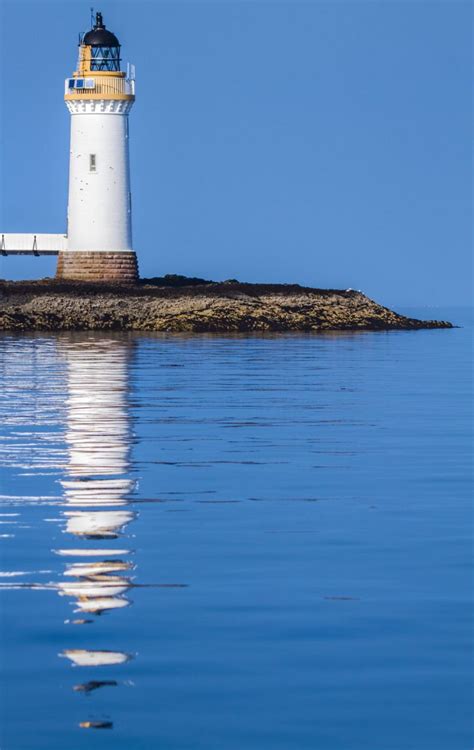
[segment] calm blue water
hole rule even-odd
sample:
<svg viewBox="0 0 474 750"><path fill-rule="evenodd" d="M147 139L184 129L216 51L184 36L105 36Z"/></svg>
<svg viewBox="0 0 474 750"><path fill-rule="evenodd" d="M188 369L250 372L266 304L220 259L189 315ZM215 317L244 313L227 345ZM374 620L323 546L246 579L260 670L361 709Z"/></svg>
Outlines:
<svg viewBox="0 0 474 750"><path fill-rule="evenodd" d="M240 337L83 334L0 336L2 380L0 458L3 471L0 490L1 724L1 750L156 750L464 750L472 748L470 717L472 693L471 629L470 400L470 325L464 312L442 310L437 315L469 326L453 330L325 335L244 336Z"/></svg>

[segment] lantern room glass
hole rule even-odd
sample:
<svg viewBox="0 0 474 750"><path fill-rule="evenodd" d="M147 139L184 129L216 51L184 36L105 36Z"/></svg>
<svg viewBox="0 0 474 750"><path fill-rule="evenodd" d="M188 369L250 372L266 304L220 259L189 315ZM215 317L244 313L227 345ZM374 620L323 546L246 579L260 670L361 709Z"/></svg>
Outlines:
<svg viewBox="0 0 474 750"><path fill-rule="evenodd" d="M97 71L120 71L120 47L112 47L99 46L95 47L91 47L91 62L90 69Z"/></svg>

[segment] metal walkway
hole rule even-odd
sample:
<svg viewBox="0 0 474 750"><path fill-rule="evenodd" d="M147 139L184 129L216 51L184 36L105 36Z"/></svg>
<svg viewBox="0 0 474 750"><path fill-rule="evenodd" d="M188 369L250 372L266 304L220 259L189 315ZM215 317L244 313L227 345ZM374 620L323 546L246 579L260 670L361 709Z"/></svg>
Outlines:
<svg viewBox="0 0 474 750"><path fill-rule="evenodd" d="M67 236L60 234L6 233L2 233L0 241L0 256L17 255L56 255L60 252L67 250Z"/></svg>

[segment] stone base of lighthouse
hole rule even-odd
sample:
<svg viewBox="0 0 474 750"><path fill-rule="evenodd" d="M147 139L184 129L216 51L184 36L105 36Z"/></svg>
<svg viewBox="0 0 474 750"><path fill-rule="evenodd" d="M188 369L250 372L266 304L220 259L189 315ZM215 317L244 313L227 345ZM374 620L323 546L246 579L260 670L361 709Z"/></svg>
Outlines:
<svg viewBox="0 0 474 750"><path fill-rule="evenodd" d="M58 253L58 258L56 274L57 279L91 282L104 282L132 284L138 281L138 265L136 253L132 252L80 251L66 251Z"/></svg>

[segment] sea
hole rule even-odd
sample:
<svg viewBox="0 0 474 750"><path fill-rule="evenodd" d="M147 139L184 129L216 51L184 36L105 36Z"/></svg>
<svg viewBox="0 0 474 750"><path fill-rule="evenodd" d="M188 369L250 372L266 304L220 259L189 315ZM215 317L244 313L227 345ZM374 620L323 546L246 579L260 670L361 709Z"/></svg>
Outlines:
<svg viewBox="0 0 474 750"><path fill-rule="evenodd" d="M0 637L0 750L472 750L472 401L471 396L472 310L460 309L401 310L406 314L454 321L456 328L439 330L308 334L204 335L97 332L0 334Z"/></svg>

